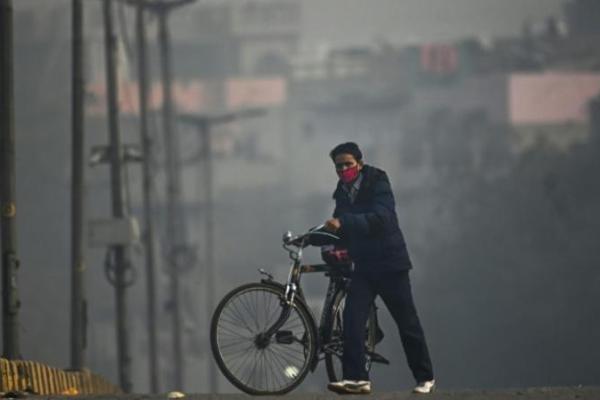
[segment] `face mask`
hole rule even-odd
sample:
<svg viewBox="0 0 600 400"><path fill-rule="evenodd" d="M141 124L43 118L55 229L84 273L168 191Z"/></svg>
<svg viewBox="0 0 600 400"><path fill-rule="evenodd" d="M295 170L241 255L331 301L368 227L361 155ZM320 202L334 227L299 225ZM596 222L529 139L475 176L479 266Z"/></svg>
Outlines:
<svg viewBox="0 0 600 400"><path fill-rule="evenodd" d="M358 177L359 171L359 167L357 164L356 166L348 168L342 171L338 171L337 173L339 177L342 182L347 184L352 182Z"/></svg>

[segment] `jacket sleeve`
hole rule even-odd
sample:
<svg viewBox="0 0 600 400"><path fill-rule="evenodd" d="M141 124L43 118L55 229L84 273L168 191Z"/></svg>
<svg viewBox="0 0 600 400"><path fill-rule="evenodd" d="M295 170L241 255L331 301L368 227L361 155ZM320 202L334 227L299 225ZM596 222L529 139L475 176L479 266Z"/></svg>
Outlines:
<svg viewBox="0 0 600 400"><path fill-rule="evenodd" d="M332 215L333 218L339 218L340 214L340 210L339 212L340 207L337 205L337 201L336 200L336 205Z"/></svg>
<svg viewBox="0 0 600 400"><path fill-rule="evenodd" d="M345 235L356 237L357 236L368 236L377 235L385 232L387 227L393 225L395 204L390 184L387 176L383 176L374 183L371 206L371 211L359 214L345 213L339 217L341 228Z"/></svg>

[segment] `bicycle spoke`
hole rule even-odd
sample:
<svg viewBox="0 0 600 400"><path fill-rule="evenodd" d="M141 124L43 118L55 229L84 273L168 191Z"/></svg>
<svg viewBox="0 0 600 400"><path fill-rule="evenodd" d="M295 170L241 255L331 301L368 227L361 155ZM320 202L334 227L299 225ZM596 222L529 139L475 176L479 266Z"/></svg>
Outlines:
<svg viewBox="0 0 600 400"><path fill-rule="evenodd" d="M262 323L261 312L264 313L263 307L260 307L259 304L260 300L259 299L259 293L255 291L253 298L254 301L251 304L253 311L252 311L255 316L255 320L257 327L258 331L264 331L265 329Z"/></svg>
<svg viewBox="0 0 600 400"><path fill-rule="evenodd" d="M219 322L220 324L218 325L223 325L220 323L224 322L237 328L239 328L239 320L233 320L228 318L229 316L226 318L227 317L222 317Z"/></svg>
<svg viewBox="0 0 600 400"><path fill-rule="evenodd" d="M254 346L254 344L251 344L245 348L237 351L230 352L226 354L222 354L224 357L227 356L231 357L232 356L236 354L243 353L248 353L252 351ZM236 358L238 358L237 356Z"/></svg>
<svg viewBox="0 0 600 400"><path fill-rule="evenodd" d="M229 343L221 345L221 349L228 349L235 346L246 345L247 343L247 341L239 341L237 342ZM231 354L231 352L226 353L229 354Z"/></svg>
<svg viewBox="0 0 600 400"><path fill-rule="evenodd" d="M237 351L230 352L226 354L220 353L223 357L223 361L224 361L228 364L235 365L239 366L244 360L246 358L241 358L236 355L242 353L246 354L252 351L253 345L249 345L251 346L246 346L246 347Z"/></svg>
<svg viewBox="0 0 600 400"><path fill-rule="evenodd" d="M249 380L254 379L254 383L255 381L256 371L258 364L256 361L253 366L252 370L248 377L248 381L251 381Z"/></svg>
<svg viewBox="0 0 600 400"><path fill-rule="evenodd" d="M276 320L276 319L280 314L282 309L277 302L275 307L273 311L269 313L269 315L267 319L267 325L265 326L271 326ZM271 304L273 304L273 302L268 303ZM273 321L272 323L270 322Z"/></svg>
<svg viewBox="0 0 600 400"><path fill-rule="evenodd" d="M300 363L304 363L304 359L295 355L294 355L288 351L288 349L281 348L281 349L280 353L281 357L286 356L292 358L296 360ZM286 361L289 361L287 358ZM302 352L301 354L303 354Z"/></svg>
<svg viewBox="0 0 600 400"><path fill-rule="evenodd" d="M265 370L268 366L267 360L265 358L266 354L264 348L260 355L260 360L261 370L260 368L261 374L261 387L263 388L267 388L268 390L268 375L269 374L265 373Z"/></svg>
<svg viewBox="0 0 600 400"><path fill-rule="evenodd" d="M263 388L269 389L269 380L268 382L269 374L266 370L270 365L270 364L266 358L266 353L264 350L261 355L261 361L262 369L261 369L263 373L261 376L262 378L261 382Z"/></svg>
<svg viewBox="0 0 600 400"><path fill-rule="evenodd" d="M296 377L295 376L291 376L286 372L290 365L284 362L280 356L271 349L270 350L271 359L273 360L273 364L277 366L278 368L274 373L273 377L277 378L277 382L282 382L283 385L285 385L287 381L292 380Z"/></svg>
<svg viewBox="0 0 600 400"><path fill-rule="evenodd" d="M276 374L277 382L281 382L282 386L286 384L287 381L292 380L296 377L293 376L291 377L285 374L285 365L281 365L281 361L274 361L277 362L280 367L280 370L284 372L282 373ZM276 359L275 355L271 354L272 359L276 360Z"/></svg>
<svg viewBox="0 0 600 400"><path fill-rule="evenodd" d="M276 374L274 373L268 372L270 373L265 373L265 384L266 388L270 391L277 390L280 386L279 382L276 378ZM272 369L274 364L267 351L264 355L265 363L265 364L271 366L271 370Z"/></svg>
<svg viewBox="0 0 600 400"><path fill-rule="evenodd" d="M239 300L239 301L242 307L244 308L246 315L254 315L248 307L249 307L247 303L248 300L244 301L240 299ZM260 328L257 323L255 319L252 321L255 326L256 324L256 332L260 331Z"/></svg>
<svg viewBox="0 0 600 400"><path fill-rule="evenodd" d="M266 331L268 327L266 323L266 307L269 303L265 296L264 292L262 293L255 293L255 300L257 319L257 323L259 324L261 331ZM260 302L260 307L259 305Z"/></svg>
<svg viewBox="0 0 600 400"><path fill-rule="evenodd" d="M240 372L248 360L252 352L256 352L256 350L254 349L246 355L247 356L243 358L236 371L235 374L236 375Z"/></svg>
<svg viewBox="0 0 600 400"><path fill-rule="evenodd" d="M232 310L228 310L224 311L221 317L220 321L224 320L225 315L226 315L228 319L226 320L228 321L234 325L238 325L239 327L239 324L244 322L242 318L234 311L236 311L235 306Z"/></svg>
<svg viewBox="0 0 600 400"><path fill-rule="evenodd" d="M257 332L261 330L260 325L258 320L259 318L258 312L256 308L257 307L253 307L252 297L253 297L251 292L251 296L247 296L246 300L244 304L246 305L247 315L251 315L254 316L253 321L253 322L256 326L256 328ZM256 295L256 291L252 294Z"/></svg>
<svg viewBox="0 0 600 400"><path fill-rule="evenodd" d="M243 317L243 312L240 311L235 304L235 302L232 302L233 310L231 311L235 310L235 313L240 321L246 328L249 332L253 332L253 331L248 325Z"/></svg>
<svg viewBox="0 0 600 400"><path fill-rule="evenodd" d="M248 382L249 384L251 380L254 384L255 387L256 385L256 370L258 366L257 359L258 358L260 354L259 350L255 349L254 349L251 360L248 362L250 362L252 366L252 370L248 373Z"/></svg>
<svg viewBox="0 0 600 400"><path fill-rule="evenodd" d="M245 358L237 357L236 358L232 360L231 365L228 366L229 370L235 373L236 376L239 376L239 372L243 370L245 360L247 360Z"/></svg>
<svg viewBox="0 0 600 400"><path fill-rule="evenodd" d="M259 375L259 380L257 381L260 386L258 387L264 388L266 384L265 377L266 376L265 371L268 367L268 365L265 359L265 355L266 347L265 349L261 349L259 353L257 354L257 358L259 367L258 371Z"/></svg>
<svg viewBox="0 0 600 400"><path fill-rule="evenodd" d="M240 312L243 316L245 322L246 321L248 328L253 332L259 332L260 330L255 318L251 318L251 322L247 322L246 318L249 316L255 316L255 315L250 309L250 307L248 303L248 300L243 298L239 298L237 299L240 306ZM256 329L249 327L252 325L256 325Z"/></svg>
<svg viewBox="0 0 600 400"><path fill-rule="evenodd" d="M243 311L238 309L238 304L236 304L240 301L237 299L233 299L231 302L231 306L229 310L231 314L232 317L234 318L242 324L247 326L248 330L252 331L251 330L247 325L244 316Z"/></svg>
<svg viewBox="0 0 600 400"><path fill-rule="evenodd" d="M240 333L236 331L225 327L221 325L219 325L218 328L223 331L224 331L232 336L240 337L246 339L252 340L252 337L248 336L244 336L240 334Z"/></svg>
<svg viewBox="0 0 600 400"><path fill-rule="evenodd" d="M254 341L250 338L233 338L225 337L219 342L222 343L222 346L227 347L234 345L243 343L244 344L254 343L252 342Z"/></svg>
<svg viewBox="0 0 600 400"><path fill-rule="evenodd" d="M285 364L282 364L276 353L270 348L268 350L275 363L277 363L279 367L283 370L285 369Z"/></svg>
<svg viewBox="0 0 600 400"><path fill-rule="evenodd" d="M264 329L266 329L274 324L283 309L279 304L279 299L276 295L274 299L272 295L269 303L268 309L265 315L265 325ZM274 304L274 307L271 306Z"/></svg>

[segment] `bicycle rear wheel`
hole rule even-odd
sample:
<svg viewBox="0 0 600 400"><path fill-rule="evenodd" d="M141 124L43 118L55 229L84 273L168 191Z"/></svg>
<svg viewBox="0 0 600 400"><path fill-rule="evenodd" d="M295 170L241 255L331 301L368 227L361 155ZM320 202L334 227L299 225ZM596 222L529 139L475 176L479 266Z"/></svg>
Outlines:
<svg viewBox="0 0 600 400"><path fill-rule="evenodd" d="M342 359L343 353L343 315L345 306L346 290L340 290L335 296L330 311L325 338L326 343L325 358L326 371L330 382L342 381L343 377ZM369 353L373 352L376 342L376 325L375 308L373 304L366 325L366 336L365 347L366 363L365 367L367 371L370 371L372 364Z"/></svg>
<svg viewBox="0 0 600 400"><path fill-rule="evenodd" d="M210 335L212 352L221 371L234 386L246 393L256 395L275 395L287 393L300 384L308 372L315 354L316 334L312 317L302 302L297 298L291 309L291 314L274 336L265 340L261 335L276 322L283 310L283 288L262 283L253 283L239 287L228 293L218 305L212 318Z"/></svg>

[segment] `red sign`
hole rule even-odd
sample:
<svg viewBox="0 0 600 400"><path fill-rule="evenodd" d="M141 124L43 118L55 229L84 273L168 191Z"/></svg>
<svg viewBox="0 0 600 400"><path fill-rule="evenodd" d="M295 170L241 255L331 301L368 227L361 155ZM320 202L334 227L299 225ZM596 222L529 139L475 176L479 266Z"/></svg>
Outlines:
<svg viewBox="0 0 600 400"><path fill-rule="evenodd" d="M428 44L421 47L421 66L424 71L431 73L442 75L450 74L456 72L458 65L458 52L455 46L444 44Z"/></svg>

